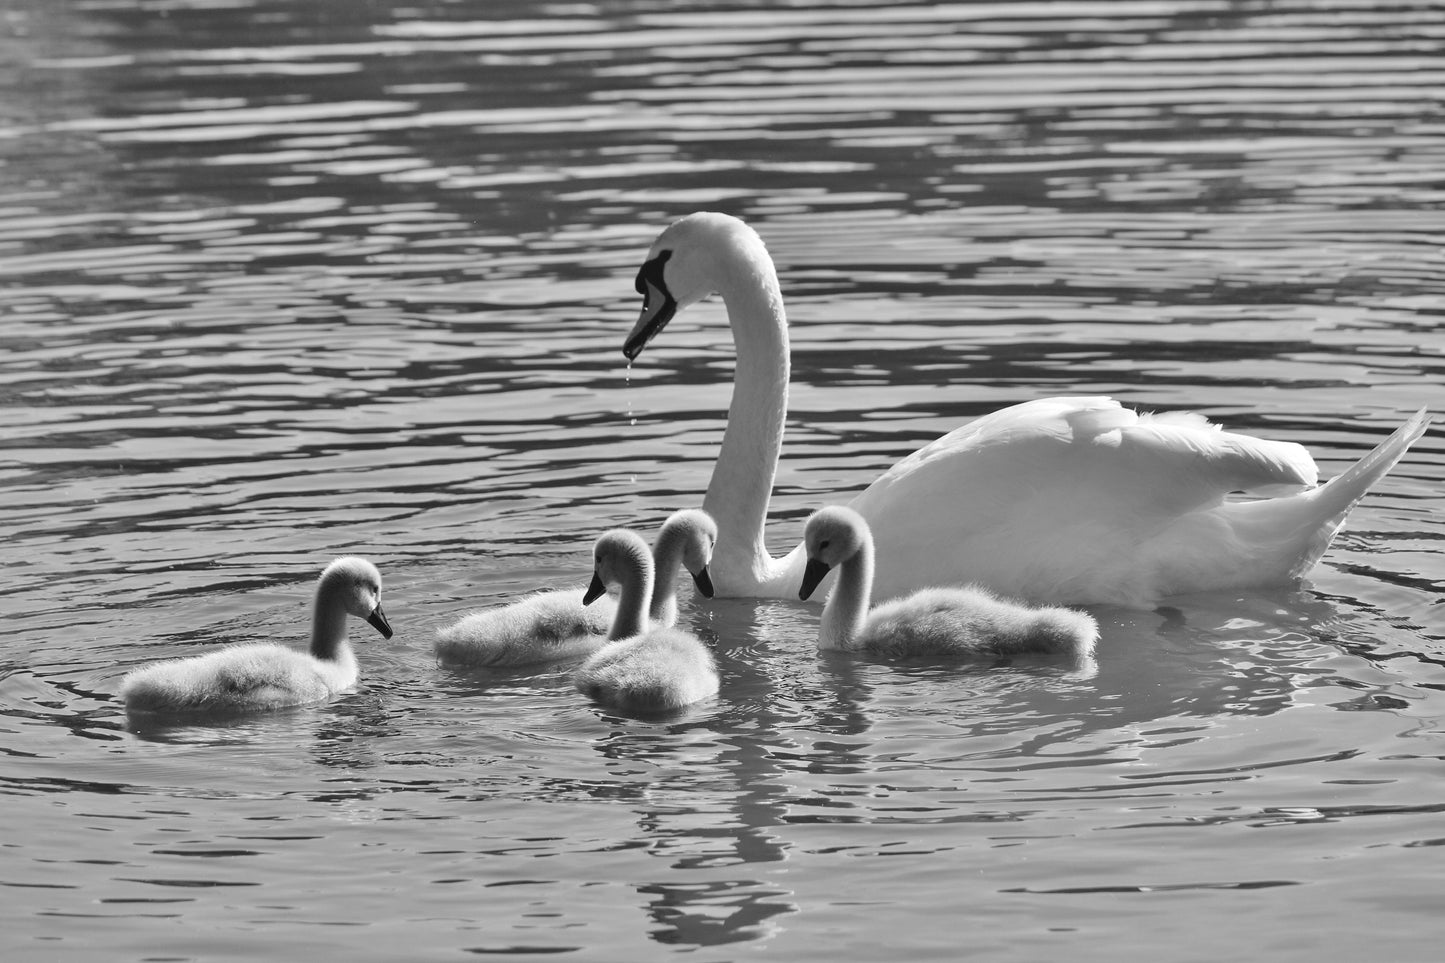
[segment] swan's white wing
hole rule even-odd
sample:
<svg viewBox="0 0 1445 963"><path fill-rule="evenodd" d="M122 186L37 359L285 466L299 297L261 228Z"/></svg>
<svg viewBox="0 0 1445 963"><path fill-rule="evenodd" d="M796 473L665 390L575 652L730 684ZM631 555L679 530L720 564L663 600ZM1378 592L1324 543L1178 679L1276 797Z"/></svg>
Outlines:
<svg viewBox="0 0 1445 963"><path fill-rule="evenodd" d="M1127 513L1178 512L1217 503L1230 492L1277 493L1314 487L1318 474L1310 454L1299 444L1259 439L1223 431L1195 413L1139 414L1106 397L1040 399L1002 409L962 426L901 460L854 500L852 506L865 514L886 504L906 504L920 512L961 501L1002 506L1036 498L1045 491L1070 491L1070 500L1120 504Z"/></svg>
<svg viewBox="0 0 1445 963"><path fill-rule="evenodd" d="M902 460L850 503L869 520L878 543L878 597L910 587L978 581L1006 593L1039 599L1129 598L1115 589L1100 597L1104 584L1117 583L1139 548L1183 515L1219 505L1229 492L1308 488L1317 481L1314 463L1302 446L1264 441L1221 431L1197 415L1140 415L1105 397L1043 399L1006 408L965 425Z"/></svg>
<svg viewBox="0 0 1445 963"><path fill-rule="evenodd" d="M1087 440L1093 445L1117 450L1111 457L1120 459L1118 471L1127 471L1136 485L1142 483L1145 492L1130 490L1131 496L1148 498L1180 512L1220 503L1231 491L1273 496L1314 487L1318 479L1317 469L1308 451L1298 444L1268 440L1227 432L1197 416L1155 415L1143 414L1134 425L1108 431ZM1085 440L1076 434L1075 443Z"/></svg>

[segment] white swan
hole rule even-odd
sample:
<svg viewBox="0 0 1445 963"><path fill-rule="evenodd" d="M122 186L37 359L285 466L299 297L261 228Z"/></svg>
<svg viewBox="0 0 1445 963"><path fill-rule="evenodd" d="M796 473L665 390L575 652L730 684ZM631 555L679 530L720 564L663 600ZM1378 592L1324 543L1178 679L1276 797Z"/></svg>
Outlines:
<svg viewBox="0 0 1445 963"><path fill-rule="evenodd" d="M850 503L877 531L880 594L891 595L929 584L980 584L1005 595L1049 602L1112 603L1146 608L1174 594L1288 583L1302 576L1322 554L1354 505L1396 462L1430 422L1423 409L1349 470L1317 489L1317 468L1303 446L1223 432L1195 413L1139 414L1103 397L1046 398L1010 406L957 429L901 460ZM789 346L784 308L773 264L758 234L735 217L698 212L671 225L656 239L635 283L645 302L623 349L633 360L677 312L715 292L725 300L737 350L735 386L724 437L703 507L717 520L720 535L710 570L719 595L787 597L797 588L806 561L801 544L782 559L769 555L763 530L787 412ZM1278 496L1246 502L1224 500L1235 491Z"/></svg>
<svg viewBox="0 0 1445 963"><path fill-rule="evenodd" d="M923 589L869 609L874 573L874 543L869 527L862 515L844 506L829 506L814 513L806 522L804 543L807 561L798 597L807 600L830 569L837 569L836 582L824 606L818 648L890 655L934 655L968 657L1037 654L1065 656L1078 665L1091 659L1098 636L1097 624L1090 615L1062 607L1031 607L1008 601L976 586Z"/></svg>
<svg viewBox="0 0 1445 963"><path fill-rule="evenodd" d="M649 628L646 610L653 587L653 564L640 537L621 528L602 534L594 547L595 568L587 599L599 597L609 585L620 587L616 615L608 643L585 661L573 676L577 690L595 700L632 713L663 713L689 705L719 691L719 678L711 650L692 634L675 628Z"/></svg>
<svg viewBox="0 0 1445 963"><path fill-rule="evenodd" d="M605 643L616 612L616 601L607 595L590 604L583 603L583 588L539 592L508 604L473 612L439 631L434 644L435 655L445 664L474 666L516 666L581 657L593 653ZM676 581L679 565L689 571L700 594L710 598L713 591L706 565L717 537L716 525L708 515L698 509L684 509L670 515L659 529L652 549L659 588L654 594L649 618L658 625L671 625L677 620Z"/></svg>
<svg viewBox="0 0 1445 963"><path fill-rule="evenodd" d="M119 690L129 712L217 712L263 710L320 702L353 685L358 677L357 662L347 640L346 616L362 617L387 639L394 635L380 604L381 576L373 564L359 557L336 558L322 573L316 589L309 654L275 643L236 644L199 656L164 661L128 673Z"/></svg>

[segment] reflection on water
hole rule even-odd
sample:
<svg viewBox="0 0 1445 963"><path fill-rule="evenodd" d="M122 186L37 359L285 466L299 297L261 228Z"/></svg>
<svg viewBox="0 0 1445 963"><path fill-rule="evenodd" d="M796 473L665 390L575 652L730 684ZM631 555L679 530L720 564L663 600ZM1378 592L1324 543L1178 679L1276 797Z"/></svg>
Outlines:
<svg viewBox="0 0 1445 963"><path fill-rule="evenodd" d="M637 368L621 364L638 262L662 224L693 209L725 209L758 225L778 263L793 325L793 394L773 513L781 541L811 509L960 422L1042 393L1110 393L1146 409L1196 408L1235 428L1307 444L1331 477L1421 405L1436 405L1440 380L1441 18L1431 3L801 3L790 6L692 3L19 2L0 14L0 602L9 632L0 649L0 791L11 800L5 882L19 957L226 958L326 942L384 958L547 952L608 961L736 944L810 959L956 956L963 928L974 953L1004 960L1091 955L1076 935L1106 927L1160 957L1197 942L1244 957L1327 938L1334 954L1433 959L1436 823L1442 672L1441 445L1428 435L1365 503L1303 589L1191 599L1158 614L1102 610L1099 673L1088 679L1033 665L955 667L819 656L815 606L730 600L694 605L688 617L715 644L725 685L719 697L667 721L628 720L581 700L563 666L511 673L460 673L434 665L430 633L466 608L584 579L595 532L618 523L643 529L701 496L723 428L734 352L717 305L690 310ZM315 570L341 552L377 559L398 637L361 647L362 686L332 704L222 722L126 721L112 694L129 667L250 638L300 639ZM1375 926L1343 928L1367 904Z"/></svg>

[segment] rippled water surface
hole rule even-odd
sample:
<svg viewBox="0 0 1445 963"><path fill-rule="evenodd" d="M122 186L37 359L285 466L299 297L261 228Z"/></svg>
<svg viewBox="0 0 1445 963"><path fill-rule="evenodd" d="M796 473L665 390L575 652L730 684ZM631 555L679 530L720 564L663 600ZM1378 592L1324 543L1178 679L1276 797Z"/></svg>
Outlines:
<svg viewBox="0 0 1445 963"><path fill-rule="evenodd" d="M592 537L614 523L649 530L671 509L700 502L726 416L734 354L720 305L693 307L629 371L619 350L638 310L632 278L657 230L692 209L727 210L755 224L776 256L793 328L793 397L770 530L782 550L813 506L859 489L904 453L982 412L1051 393L1109 393L1143 409L1197 409L1234 428L1306 444L1332 477L1421 406L1442 406L1445 15L1421 2L690 2L15 0L0 13L0 605L0 790L6 795L0 938L6 960L447 959L471 954L619 959L1437 959L1441 934L1445 685L1444 459L1438 426L1356 510L1350 526L1301 588L1181 599L1174 614L1102 609L1098 676L1076 679L1046 666L949 667L818 656L813 606L736 600L690 604L683 619L716 646L723 693L664 722L625 718L586 703L561 666L532 672L454 672L434 664L433 630L471 607L586 578ZM113 694L130 667L258 636L301 641L316 572L339 552L377 561L396 638L362 646L363 683L331 704L216 724L133 725Z"/></svg>

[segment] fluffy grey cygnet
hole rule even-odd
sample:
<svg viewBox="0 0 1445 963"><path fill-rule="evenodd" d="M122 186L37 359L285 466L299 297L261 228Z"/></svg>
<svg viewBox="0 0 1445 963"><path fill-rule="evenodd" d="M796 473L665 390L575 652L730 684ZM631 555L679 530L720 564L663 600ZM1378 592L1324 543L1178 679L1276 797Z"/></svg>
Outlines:
<svg viewBox="0 0 1445 963"><path fill-rule="evenodd" d="M582 587L540 592L507 604L473 612L439 631L435 644L436 655L444 664L464 666L517 666L584 657L606 644L618 603L608 595L584 605ZM653 596L649 618L658 625L672 625L677 619L676 582L679 565L691 574L700 593L710 598L712 591L702 547L709 556L717 533L712 518L700 510L686 509L673 513L660 528L652 550L659 589Z"/></svg>
<svg viewBox="0 0 1445 963"><path fill-rule="evenodd" d="M381 577L375 565L360 557L341 557L331 563L322 573L316 589L310 649L307 653L269 642L238 644L195 657L167 660L131 672L121 681L120 694L130 712L217 712L263 710L320 702L356 684L359 669L347 638L347 615L363 618L387 639L394 634L380 605Z"/></svg>
<svg viewBox="0 0 1445 963"><path fill-rule="evenodd" d="M1058 655L1079 663L1091 658L1098 635L1096 621L1086 613L1060 607L1033 607L1004 599L977 587L927 588L869 609L873 577L873 541L868 525L859 513L842 506L829 506L813 514L806 522L804 540L808 561L799 595L806 601L830 569L838 569L836 582L824 608L818 642L819 648L893 655L917 655L991 657L1024 654Z"/></svg>
<svg viewBox="0 0 1445 963"><path fill-rule="evenodd" d="M653 588L652 562L640 537L619 528L603 534L594 547L595 570L587 598L596 598L609 586L619 587L617 610L609 636L611 640L579 667L573 677L578 690L597 701L632 713L664 713L695 703L717 692L721 683L711 651L697 636L673 627L650 627L646 611ZM711 556L711 539L706 544L706 555Z"/></svg>

